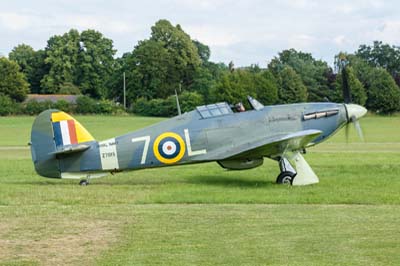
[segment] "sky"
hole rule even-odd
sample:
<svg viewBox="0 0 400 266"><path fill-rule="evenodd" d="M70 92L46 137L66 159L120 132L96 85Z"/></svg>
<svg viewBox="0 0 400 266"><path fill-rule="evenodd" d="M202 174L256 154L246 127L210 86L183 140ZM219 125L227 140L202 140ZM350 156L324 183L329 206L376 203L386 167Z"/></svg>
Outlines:
<svg viewBox="0 0 400 266"><path fill-rule="evenodd" d="M38 0L34 1L10 0L0 0L0 55L6 56L16 45L24 43L32 46L35 50L44 49L50 36L63 34L73 28L81 31L89 28L97 30L114 41L114 47L117 51L117 56L133 50L138 41L149 38L152 25L159 19L167 19L173 24L180 24L188 35L211 47L211 61L228 63L233 60L235 66L246 66L252 64L258 64L263 67L282 50L291 48L311 53L317 59L321 59L333 65L334 55L340 51L354 52L360 44L371 44L376 39L396 46L400 45L400 6L397 1L365 0L344 0L326 1L304 0L293 1L285 0L202 0L166 0L136 1L122 0L118 1L90 0Z"/></svg>

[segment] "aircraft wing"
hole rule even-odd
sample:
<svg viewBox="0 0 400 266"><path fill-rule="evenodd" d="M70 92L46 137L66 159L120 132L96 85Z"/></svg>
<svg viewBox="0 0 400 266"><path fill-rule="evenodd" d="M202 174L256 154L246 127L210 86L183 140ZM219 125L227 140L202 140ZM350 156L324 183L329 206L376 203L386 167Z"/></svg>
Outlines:
<svg viewBox="0 0 400 266"><path fill-rule="evenodd" d="M276 135L271 137L266 138L253 141L249 141L230 150L225 151L219 155L222 160L229 159L236 159L253 157L265 157L276 158L282 155L283 153L302 149L304 148L317 137L323 132L319 130L305 130L293 133Z"/></svg>

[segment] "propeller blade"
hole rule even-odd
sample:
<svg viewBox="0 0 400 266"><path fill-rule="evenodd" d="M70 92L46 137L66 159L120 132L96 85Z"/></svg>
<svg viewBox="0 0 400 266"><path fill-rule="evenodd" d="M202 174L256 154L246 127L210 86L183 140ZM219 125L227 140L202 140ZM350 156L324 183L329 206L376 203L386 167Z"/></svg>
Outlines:
<svg viewBox="0 0 400 266"><path fill-rule="evenodd" d="M346 103L347 104L352 102L351 94L350 89L348 82L348 75L346 69L346 67L343 67L342 72L342 79L343 95L344 103Z"/></svg>
<svg viewBox="0 0 400 266"><path fill-rule="evenodd" d="M364 137L362 129L360 124L356 117L354 115L350 117L349 121L346 126L345 133L346 137L346 141L348 144L349 140L349 124L352 123L353 123L356 131L358 135L362 142L364 142Z"/></svg>
<svg viewBox="0 0 400 266"><path fill-rule="evenodd" d="M362 142L364 142L364 136L362 130L362 129L358 120L354 120L354 125L358 135Z"/></svg>

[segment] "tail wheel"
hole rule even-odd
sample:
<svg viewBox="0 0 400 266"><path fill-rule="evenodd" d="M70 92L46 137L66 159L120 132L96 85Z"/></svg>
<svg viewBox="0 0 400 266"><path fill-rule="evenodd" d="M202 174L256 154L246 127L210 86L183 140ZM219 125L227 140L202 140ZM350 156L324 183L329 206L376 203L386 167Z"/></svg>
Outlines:
<svg viewBox="0 0 400 266"><path fill-rule="evenodd" d="M284 171L279 174L276 181L277 184L281 184L292 185L294 179L296 175L296 173L293 173L288 171Z"/></svg>
<svg viewBox="0 0 400 266"><path fill-rule="evenodd" d="M89 184L88 180L84 179L80 181L79 184L79 185L84 186L90 185Z"/></svg>

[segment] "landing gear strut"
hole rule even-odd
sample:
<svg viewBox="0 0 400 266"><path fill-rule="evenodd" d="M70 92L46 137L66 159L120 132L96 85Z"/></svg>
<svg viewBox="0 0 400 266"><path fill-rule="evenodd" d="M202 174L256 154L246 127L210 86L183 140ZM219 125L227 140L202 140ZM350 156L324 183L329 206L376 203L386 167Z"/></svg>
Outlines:
<svg viewBox="0 0 400 266"><path fill-rule="evenodd" d="M278 176L275 183L280 184L292 185L294 179L297 174L296 170L294 168L286 158L281 158L279 162L279 164L281 172Z"/></svg>

